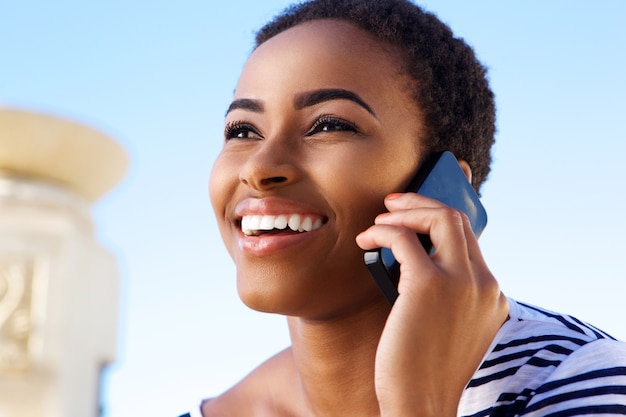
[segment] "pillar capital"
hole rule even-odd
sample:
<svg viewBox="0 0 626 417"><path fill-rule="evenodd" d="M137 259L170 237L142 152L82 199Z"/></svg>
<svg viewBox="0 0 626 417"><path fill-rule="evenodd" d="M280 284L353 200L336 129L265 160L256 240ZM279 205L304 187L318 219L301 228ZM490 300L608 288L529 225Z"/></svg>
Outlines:
<svg viewBox="0 0 626 417"><path fill-rule="evenodd" d="M66 188L93 202L113 188L124 176L128 168L129 162L128 156L120 145L103 133L76 122L41 113L0 107L0 174L4 172L36 180L53 183Z"/></svg>

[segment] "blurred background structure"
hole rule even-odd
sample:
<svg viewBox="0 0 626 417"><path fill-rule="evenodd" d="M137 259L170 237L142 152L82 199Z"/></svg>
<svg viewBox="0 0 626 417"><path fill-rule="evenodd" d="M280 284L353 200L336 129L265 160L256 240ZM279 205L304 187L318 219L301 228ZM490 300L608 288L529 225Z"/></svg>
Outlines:
<svg viewBox="0 0 626 417"><path fill-rule="evenodd" d="M0 417L95 417L100 415L100 381L102 368L114 360L117 345L119 294L119 275L115 257L95 240L91 204L117 184L126 172L128 160L121 146L106 136L83 125L46 115L5 108L0 110Z"/></svg>

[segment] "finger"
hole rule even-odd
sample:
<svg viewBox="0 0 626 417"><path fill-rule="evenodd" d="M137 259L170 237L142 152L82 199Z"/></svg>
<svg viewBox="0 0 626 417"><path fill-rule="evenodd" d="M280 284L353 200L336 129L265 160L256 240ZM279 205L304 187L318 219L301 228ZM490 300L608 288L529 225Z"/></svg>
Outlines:
<svg viewBox="0 0 626 417"><path fill-rule="evenodd" d="M391 249L397 261L404 267L414 263L417 264L432 264L427 254L414 231L405 227L399 227L391 225L374 225L358 235L356 239L358 246L365 250L376 249L374 248L385 247Z"/></svg>
<svg viewBox="0 0 626 417"><path fill-rule="evenodd" d="M397 193L388 195L385 200L385 204L390 213L401 212L405 210L431 208L438 208L449 207L439 201L416 193L409 192L407 193ZM484 260L482 254L478 245L477 238L474 234L469 221L467 217L464 213L460 212L463 223L464 234L466 238L467 250L472 259L478 260L484 264ZM384 215L389 213L385 213L375 220L383 224L387 223L392 224L394 217L382 219ZM411 225L406 226L414 227L417 233L421 233L431 235L431 232L425 226L419 230L415 224ZM436 239L432 235L430 240ZM441 243L437 246L441 247Z"/></svg>
<svg viewBox="0 0 626 417"><path fill-rule="evenodd" d="M468 253L468 239L467 232L472 233L466 216L458 210L442 205L437 208L424 208L395 211L378 216L375 220L375 224L382 225L396 226L408 229L415 233L428 234L435 249L433 260L465 267L467 263Z"/></svg>
<svg viewBox="0 0 626 417"><path fill-rule="evenodd" d="M401 277L398 283L398 293L403 294L414 300L427 293L428 286L440 275L438 269L422 246L416 234L408 228L385 225L376 225L371 227L366 231L357 236L357 243L364 249L372 249L378 247L388 247L393 253L395 258L400 264L400 273Z"/></svg>
<svg viewBox="0 0 626 417"><path fill-rule="evenodd" d="M472 265L477 265L484 269L488 268L481 251L478 241L478 237L474 233L470 222L467 216L463 213L463 224L465 232L467 245L467 249L469 258Z"/></svg>
<svg viewBox="0 0 626 417"><path fill-rule="evenodd" d="M443 207L446 205L439 201L413 192L409 192L407 193L396 193L386 196L384 203L386 207L389 211L393 211L416 208L434 208Z"/></svg>

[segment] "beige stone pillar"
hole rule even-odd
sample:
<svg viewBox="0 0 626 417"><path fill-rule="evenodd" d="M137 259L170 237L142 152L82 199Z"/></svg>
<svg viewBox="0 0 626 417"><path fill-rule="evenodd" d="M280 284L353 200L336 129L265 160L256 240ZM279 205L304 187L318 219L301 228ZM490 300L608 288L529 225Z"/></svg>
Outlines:
<svg viewBox="0 0 626 417"><path fill-rule="evenodd" d="M96 241L91 214L91 204L122 180L129 162L122 148L103 134L77 123L46 115L0 107L0 417L95 417L99 415L100 368L114 360L116 343L119 281L117 266L114 256Z"/></svg>

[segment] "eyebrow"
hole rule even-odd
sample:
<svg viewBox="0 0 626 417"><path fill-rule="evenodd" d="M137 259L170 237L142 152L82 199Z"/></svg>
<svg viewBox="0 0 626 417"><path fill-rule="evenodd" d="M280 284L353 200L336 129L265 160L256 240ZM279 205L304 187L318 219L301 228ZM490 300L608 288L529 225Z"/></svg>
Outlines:
<svg viewBox="0 0 626 417"><path fill-rule="evenodd" d="M264 110L264 106L262 101L253 99L237 99L232 102L226 111L226 115L232 111L236 109L242 109L247 110L258 113L262 113Z"/></svg>
<svg viewBox="0 0 626 417"><path fill-rule="evenodd" d="M377 117L375 113L369 105L359 96L355 93L351 91L343 89L321 89L303 93L296 96L294 103L296 109L301 109L328 101L342 99L349 100L354 102L362 107L375 117Z"/></svg>
<svg viewBox="0 0 626 417"><path fill-rule="evenodd" d="M359 96L355 93L351 91L343 89L320 89L298 94L294 100L294 107L299 110L308 107L325 102L335 100L349 100L361 106L377 119L377 116L371 107ZM264 104L260 99L236 99L231 103L226 112L226 115L232 111L238 109L248 110L257 113L262 113L264 110Z"/></svg>

